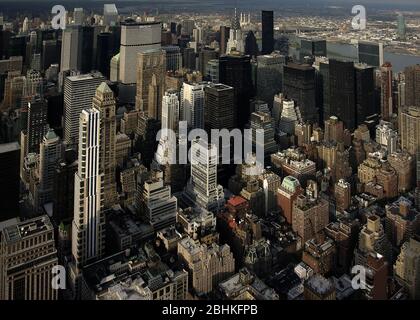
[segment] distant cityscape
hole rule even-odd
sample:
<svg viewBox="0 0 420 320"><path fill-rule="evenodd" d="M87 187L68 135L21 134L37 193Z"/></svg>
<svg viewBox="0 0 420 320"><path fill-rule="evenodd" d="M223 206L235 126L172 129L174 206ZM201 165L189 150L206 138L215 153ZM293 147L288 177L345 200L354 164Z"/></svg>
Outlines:
<svg viewBox="0 0 420 320"><path fill-rule="evenodd" d="M417 3L389 4L370 3L356 8L344 2L264 1L165 1L122 1L112 4L96 1L64 1L60 6L49 1L0 3L0 300L178 300L182 301L261 300L420 300L420 7Z"/></svg>

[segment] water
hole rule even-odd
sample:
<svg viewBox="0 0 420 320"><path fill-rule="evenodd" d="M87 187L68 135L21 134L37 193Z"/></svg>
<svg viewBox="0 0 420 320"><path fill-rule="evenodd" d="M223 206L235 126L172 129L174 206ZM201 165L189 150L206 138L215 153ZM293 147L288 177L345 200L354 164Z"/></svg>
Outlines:
<svg viewBox="0 0 420 320"><path fill-rule="evenodd" d="M327 53L329 58L335 58L352 61L358 61L358 53L357 46L349 44L337 43L331 42L327 42ZM388 61L392 64L394 72L399 72L403 71L406 67L411 65L420 64L420 56L416 56L397 53L391 52L387 52L385 48L384 57L384 61Z"/></svg>

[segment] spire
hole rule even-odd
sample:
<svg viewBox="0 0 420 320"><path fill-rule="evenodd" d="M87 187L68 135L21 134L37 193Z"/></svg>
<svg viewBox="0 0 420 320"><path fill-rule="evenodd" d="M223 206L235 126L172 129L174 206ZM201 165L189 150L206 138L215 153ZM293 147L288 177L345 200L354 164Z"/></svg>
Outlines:
<svg viewBox="0 0 420 320"><path fill-rule="evenodd" d="M240 22L237 12L237 8L235 8L234 12L234 16L232 22L232 29L237 30L241 29L240 28Z"/></svg>

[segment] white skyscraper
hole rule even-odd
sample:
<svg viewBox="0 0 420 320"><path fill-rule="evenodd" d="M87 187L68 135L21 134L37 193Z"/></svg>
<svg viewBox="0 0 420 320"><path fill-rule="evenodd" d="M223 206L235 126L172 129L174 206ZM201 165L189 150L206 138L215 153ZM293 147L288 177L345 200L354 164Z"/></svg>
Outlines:
<svg viewBox="0 0 420 320"><path fill-rule="evenodd" d="M83 110L80 115L79 140L79 147L78 170L75 175L74 198L74 215L72 233L72 254L76 263L77 269L94 260L102 256L105 248L105 217L103 209L103 174L100 170L100 112L94 108Z"/></svg>
<svg viewBox="0 0 420 320"><path fill-rule="evenodd" d="M67 77L65 80L64 89L64 136L66 144L77 149L79 124L79 118L81 111L92 107L92 100L95 94L97 88L105 79L101 73L93 73L91 74L87 74Z"/></svg>
<svg viewBox="0 0 420 320"><path fill-rule="evenodd" d="M118 20L118 11L115 4L104 4L103 19L103 25L108 26L115 26Z"/></svg>
<svg viewBox="0 0 420 320"><path fill-rule="evenodd" d="M62 33L61 58L60 69L61 72L69 70L78 70L80 65L79 56L80 58L79 51L81 34L81 30L79 27L70 25L65 28Z"/></svg>
<svg viewBox="0 0 420 320"><path fill-rule="evenodd" d="M183 83L183 86L181 90L180 120L187 121L190 128L200 128L204 129L204 89L206 85L205 83Z"/></svg>
<svg viewBox="0 0 420 320"><path fill-rule="evenodd" d="M168 90L164 95L162 99L162 129L168 129L172 130L176 132L178 131L180 105L178 92L175 90Z"/></svg>
<svg viewBox="0 0 420 320"><path fill-rule="evenodd" d="M200 138L198 138L192 141L191 152L191 175L190 180L187 185L184 194L186 202L192 205L198 205L210 211L218 211L224 207L224 194L223 187L217 184L217 174L218 150L216 145L207 142Z"/></svg>
<svg viewBox="0 0 420 320"><path fill-rule="evenodd" d="M125 22L121 23L121 39L120 54L119 58L120 62L120 71L119 80L121 81L120 94L120 99L125 102L134 102L136 91L136 85L137 77L136 72L137 68L137 54L151 50L157 50L161 48L161 22L137 22L132 19L127 19Z"/></svg>

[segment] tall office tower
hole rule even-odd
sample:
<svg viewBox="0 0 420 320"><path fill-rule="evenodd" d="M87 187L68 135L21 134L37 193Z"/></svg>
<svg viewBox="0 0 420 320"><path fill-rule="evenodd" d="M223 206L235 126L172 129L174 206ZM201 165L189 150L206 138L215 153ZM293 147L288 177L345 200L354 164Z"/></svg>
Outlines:
<svg viewBox="0 0 420 320"><path fill-rule="evenodd" d="M286 220L288 224L292 224L292 214L293 204L299 195L303 193L303 190L300 185L299 180L292 176L286 176L283 180L281 185L278 189L277 194L277 202L278 206L281 210L281 213Z"/></svg>
<svg viewBox="0 0 420 320"><path fill-rule="evenodd" d="M356 90L356 113L357 125L363 124L367 118L375 113L375 91L374 68L370 67L364 64L355 64Z"/></svg>
<svg viewBox="0 0 420 320"><path fill-rule="evenodd" d="M168 45L162 47L162 50L164 50L166 54L166 71L176 71L182 68L182 57L181 50L179 46Z"/></svg>
<svg viewBox="0 0 420 320"><path fill-rule="evenodd" d="M114 82L118 82L120 79L119 80L120 68L120 55L118 52L118 54L112 57L110 61L110 81Z"/></svg>
<svg viewBox="0 0 420 320"><path fill-rule="evenodd" d="M329 222L329 204L326 200L308 195L308 188L305 195L299 195L293 204L292 215L292 227L302 240L302 244L313 238L327 226Z"/></svg>
<svg viewBox="0 0 420 320"><path fill-rule="evenodd" d="M79 46L80 28L71 25L66 27L62 34L61 60L60 67L60 71L73 70L78 70L80 65L78 60L79 58Z"/></svg>
<svg viewBox="0 0 420 320"><path fill-rule="evenodd" d="M208 61L206 71L206 76L208 80L209 81L213 83L218 84L220 83L219 76L219 60L217 59L213 59Z"/></svg>
<svg viewBox="0 0 420 320"><path fill-rule="evenodd" d="M73 17L73 24L76 25L83 25L85 21L85 17L83 8L74 8Z"/></svg>
<svg viewBox="0 0 420 320"><path fill-rule="evenodd" d="M417 65L406 67L404 71L405 77L405 104L403 105L410 106L420 106L420 64Z"/></svg>
<svg viewBox="0 0 420 320"><path fill-rule="evenodd" d="M96 52L95 63L96 69L102 73L105 77L109 79L110 77L111 61L116 53L117 48L113 38L113 34L110 32L100 32L96 37Z"/></svg>
<svg viewBox="0 0 420 320"><path fill-rule="evenodd" d="M262 11L262 54L269 54L273 52L274 48L274 28L273 15L273 11Z"/></svg>
<svg viewBox="0 0 420 320"><path fill-rule="evenodd" d="M166 71L166 58L165 51L158 49L154 50L139 53L137 61L137 80L136 103L136 110L144 111L148 113L149 117L159 120L161 119L161 107L162 97L164 93L165 87L164 83Z"/></svg>
<svg viewBox="0 0 420 320"><path fill-rule="evenodd" d="M219 77L220 83L233 87L235 94L235 103L234 107L235 117L235 126L239 128L244 128L245 124L248 122L250 114L250 100L254 94L254 90L252 80L252 70L249 56L241 55L226 55L219 58Z"/></svg>
<svg viewBox="0 0 420 320"><path fill-rule="evenodd" d="M224 205L224 194L223 187L217 183L217 173L218 151L215 145L207 142L200 138L198 138L192 141L191 152L191 177L186 187L184 194L185 201L193 205L195 204L213 212L220 211Z"/></svg>
<svg viewBox="0 0 420 320"><path fill-rule="evenodd" d="M81 111L92 107L92 99L95 94L97 87L106 79L99 73L94 73L90 74L86 74L66 77L64 85L64 138L67 145L77 150L79 135L79 118Z"/></svg>
<svg viewBox="0 0 420 320"><path fill-rule="evenodd" d="M397 131L393 129L393 125L391 123L381 120L379 125L376 126L376 142L382 146L386 149L389 155L397 151L397 147L398 133Z"/></svg>
<svg viewBox="0 0 420 320"><path fill-rule="evenodd" d="M0 300L58 300L58 290L52 286L54 279L53 268L58 265L57 251L55 246L53 225L47 215L37 217L22 222L17 219L7 221L1 231L0 238Z"/></svg>
<svg viewBox="0 0 420 320"><path fill-rule="evenodd" d="M118 11L115 4L104 4L103 15L103 19L102 24L105 26L113 26L117 24L118 20Z"/></svg>
<svg viewBox="0 0 420 320"><path fill-rule="evenodd" d="M235 128L234 113L234 88L223 84L212 84L204 88L205 96L205 101L204 120L205 128L209 133L211 129L219 129L221 130L225 128L231 130Z"/></svg>
<svg viewBox="0 0 420 320"><path fill-rule="evenodd" d="M199 70L204 77L207 73L207 66L209 61L214 59L218 59L218 53L214 48L206 47L202 49L201 49L199 53Z"/></svg>
<svg viewBox="0 0 420 320"><path fill-rule="evenodd" d="M108 208L112 206L117 202L116 179L116 114L115 116L116 103L113 92L105 82L102 82L97 89L92 101L92 107L100 112L100 150L99 161L100 171L103 175L104 208Z"/></svg>
<svg viewBox="0 0 420 320"><path fill-rule="evenodd" d="M186 19L181 22L182 28L182 34L185 35L192 35L193 31L193 30L195 27L195 21L190 19Z"/></svg>
<svg viewBox="0 0 420 320"><path fill-rule="evenodd" d="M408 106L410 107L405 107L399 110L399 129L401 145L402 150L406 151L413 156L416 156L420 149L420 106ZM416 160L419 161L419 159Z"/></svg>
<svg viewBox="0 0 420 320"><path fill-rule="evenodd" d="M418 271L420 268L420 236L414 236L402 245L400 253L395 263L393 268L396 280L407 290L410 299L414 299L416 300L420 299L420 275Z"/></svg>
<svg viewBox="0 0 420 320"><path fill-rule="evenodd" d="M400 40L405 40L406 36L406 23L405 18L402 13L399 13L397 19L397 25L398 31L397 29L398 36Z"/></svg>
<svg viewBox="0 0 420 320"><path fill-rule="evenodd" d="M144 183L142 200L143 208L143 213L146 219L153 227L155 232L156 232L174 224L176 219L177 207L177 198L171 195L171 187L164 184L163 176L163 172L159 171L152 172L152 177Z"/></svg>
<svg viewBox="0 0 420 320"><path fill-rule="evenodd" d="M353 130L357 127L356 114L356 85L354 63L330 59L329 63L330 101L330 113L328 116L334 115L344 122L346 129ZM328 115L324 114L324 119Z"/></svg>
<svg viewBox="0 0 420 320"><path fill-rule="evenodd" d="M227 45L228 40L230 32L230 27L226 26L220 26L220 54L222 55L226 53Z"/></svg>
<svg viewBox="0 0 420 320"><path fill-rule="evenodd" d="M358 41L358 59L360 63L366 64L373 67L379 67L383 65L384 61L384 52L383 43L379 43L363 41Z"/></svg>
<svg viewBox="0 0 420 320"><path fill-rule="evenodd" d="M245 40L245 48L244 53L254 58L258 56L259 50L257 40L253 31L251 30L249 30L246 35Z"/></svg>
<svg viewBox="0 0 420 320"><path fill-rule="evenodd" d="M0 174L2 181L0 185L0 193L3 199L8 199L0 202L0 221L6 220L13 217L19 216L19 190L20 180L19 176L20 170L19 168L20 164L20 147L18 142L12 142L10 143L0 144Z"/></svg>
<svg viewBox="0 0 420 320"><path fill-rule="evenodd" d="M27 153L39 153L39 147L42 140L48 129L47 114L47 106L46 101L42 99L39 96L34 99L28 103L28 117L27 132L28 136L27 145Z"/></svg>
<svg viewBox="0 0 420 320"><path fill-rule="evenodd" d="M366 265L366 289L363 293L366 298L370 300L386 300L388 297L388 263L383 256L377 253L372 253L368 255Z"/></svg>
<svg viewBox="0 0 420 320"><path fill-rule="evenodd" d="M58 160L62 158L63 151L61 139L55 134L54 130L50 129L44 137L40 147L39 177L38 202L39 206L53 201L53 191L55 170Z"/></svg>
<svg viewBox="0 0 420 320"><path fill-rule="evenodd" d="M74 217L72 227L72 253L76 267L76 273L86 264L102 256L105 250L105 224L103 182L104 176L100 169L100 158L101 152L100 147L101 115L99 111L95 109L88 109L82 111L80 115L78 171L75 176Z"/></svg>
<svg viewBox="0 0 420 320"><path fill-rule="evenodd" d="M253 112L251 115L250 121L252 133L252 142L253 150L263 150L265 157L269 157L271 154L276 152L278 148L274 139L275 131L273 118L268 114L264 112L259 111L257 112ZM259 141L257 130L263 130L263 141Z"/></svg>
<svg viewBox="0 0 420 320"><path fill-rule="evenodd" d="M383 120L388 121L393 113L393 97L392 95L393 91L392 82L392 67L391 63L387 62L380 67L381 76L380 74L381 92L381 115Z"/></svg>
<svg viewBox="0 0 420 320"><path fill-rule="evenodd" d="M188 70L196 70L196 54L193 48L184 48L182 52L182 62L183 68L187 69Z"/></svg>
<svg viewBox="0 0 420 320"><path fill-rule="evenodd" d="M93 53L94 37L94 26L69 25L63 32L61 54L61 62L60 71L62 72L68 70L77 70L83 73L91 72L93 68L93 62L94 54L86 54L87 51Z"/></svg>
<svg viewBox="0 0 420 320"><path fill-rule="evenodd" d="M358 246L355 250L355 264L361 265L366 267L369 254L374 253L378 253L384 256L387 261L391 261L390 257L391 253L391 247L389 242L384 231L383 225L381 224L380 217L376 215L372 215L368 217L367 222L362 228L359 234L359 239Z"/></svg>
<svg viewBox="0 0 420 320"><path fill-rule="evenodd" d="M180 120L187 121L189 127L193 129L198 128L204 129L204 89L206 85L205 83L197 84L199 83L188 83L184 82L181 90L180 107Z"/></svg>
<svg viewBox="0 0 420 320"><path fill-rule="evenodd" d="M307 121L311 123L319 123L319 115L316 104L315 95L315 69L310 65L290 63L290 64L284 66L283 87L283 94L289 99L293 99L299 108L303 122Z"/></svg>
<svg viewBox="0 0 420 320"><path fill-rule="evenodd" d="M42 44L42 60L41 67L42 65L42 70L47 70L52 64L56 64L60 63L60 53L61 47L59 47L59 42L56 40L44 40Z"/></svg>
<svg viewBox="0 0 420 320"><path fill-rule="evenodd" d="M161 22L137 22L132 19L127 19L125 22L121 23L121 35L120 58L120 69L119 80L121 84L119 97L122 102L127 102L132 103L135 101L136 89L136 83L138 75L138 70L136 67L138 60L138 53L146 52L150 50L158 50L161 46Z"/></svg>
<svg viewBox="0 0 420 320"><path fill-rule="evenodd" d="M341 179L335 184L334 193L336 201L336 210L340 212L342 212L350 207L351 201L351 185L346 180L342 179Z"/></svg>
<svg viewBox="0 0 420 320"><path fill-rule="evenodd" d="M284 56L275 52L269 55L257 56L257 82L256 89L258 98L266 102L271 107L273 103L274 97L277 94L282 90L283 67L286 62Z"/></svg>
<svg viewBox="0 0 420 320"><path fill-rule="evenodd" d="M180 104L178 91L172 89L167 91L166 91L163 97L162 102L162 129L167 129L175 131L173 132L178 132L179 121L180 117Z"/></svg>

